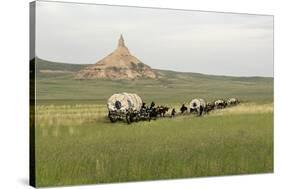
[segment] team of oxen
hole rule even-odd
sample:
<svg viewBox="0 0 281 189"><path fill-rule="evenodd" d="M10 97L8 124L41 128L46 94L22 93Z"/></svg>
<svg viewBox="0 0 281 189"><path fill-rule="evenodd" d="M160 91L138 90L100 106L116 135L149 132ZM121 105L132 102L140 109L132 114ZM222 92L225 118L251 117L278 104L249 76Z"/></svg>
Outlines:
<svg viewBox="0 0 281 189"><path fill-rule="evenodd" d="M160 117L174 117L178 115L185 115L194 114L198 116L203 116L201 115L207 114L211 111L217 109L221 109L239 104L241 102L236 98L231 98L227 100L223 99L219 99L212 102L207 102L203 99L199 98L192 99L188 104L182 104L179 110L176 110L176 108L170 107L163 105L158 105L154 102L152 102L147 106L138 95L130 93L122 93L120 94L115 94L111 96L108 100L107 106L109 111L108 116L111 122L115 122L118 120L124 120L128 123L135 122L143 120L149 120L156 119Z"/></svg>

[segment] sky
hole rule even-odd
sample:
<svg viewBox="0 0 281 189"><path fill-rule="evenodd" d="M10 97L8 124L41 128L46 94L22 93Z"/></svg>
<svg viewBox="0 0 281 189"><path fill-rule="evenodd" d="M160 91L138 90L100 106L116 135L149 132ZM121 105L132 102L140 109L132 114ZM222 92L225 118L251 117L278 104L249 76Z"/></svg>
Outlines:
<svg viewBox="0 0 281 189"><path fill-rule="evenodd" d="M273 77L273 16L265 15L259 15L224 13L196 11L163 9L84 4L36 1L36 56L45 60L68 63L81 64L94 64L109 54L116 48L120 34L124 36L125 43L131 53L143 62L153 68L185 72L193 72L217 75L246 76L262 76Z"/></svg>

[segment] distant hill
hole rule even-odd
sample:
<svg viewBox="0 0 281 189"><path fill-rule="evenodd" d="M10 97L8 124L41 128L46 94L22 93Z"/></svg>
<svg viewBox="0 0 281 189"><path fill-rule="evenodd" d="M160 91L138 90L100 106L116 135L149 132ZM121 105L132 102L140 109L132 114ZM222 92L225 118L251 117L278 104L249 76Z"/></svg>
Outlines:
<svg viewBox="0 0 281 189"><path fill-rule="evenodd" d="M255 81L253 82L262 81L271 81L274 79L271 77L262 77L258 76L244 77L230 76L212 75L199 73L187 72L180 72L167 70L155 69L151 69L158 74L158 79L168 78L173 79L181 79L185 80L192 79L203 79L214 80L235 81L239 81L243 82L248 81L248 82ZM46 60L36 57L36 67L37 73L42 73L46 74L59 73L63 74L64 73L73 73L74 75L85 68L91 65L89 64L74 64L58 62L54 62ZM34 63L34 59L30 62Z"/></svg>
<svg viewBox="0 0 281 189"><path fill-rule="evenodd" d="M60 71L73 72L77 72L82 69L89 65L85 64L74 64L64 63L54 62L46 60L41 59L37 57L36 58L36 68L37 72L43 72L48 70L49 71Z"/></svg>

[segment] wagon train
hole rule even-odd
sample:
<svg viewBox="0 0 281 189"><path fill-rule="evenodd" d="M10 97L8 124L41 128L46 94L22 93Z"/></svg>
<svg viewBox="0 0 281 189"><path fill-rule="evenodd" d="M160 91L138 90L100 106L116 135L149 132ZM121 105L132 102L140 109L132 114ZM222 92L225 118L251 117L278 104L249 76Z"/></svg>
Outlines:
<svg viewBox="0 0 281 189"><path fill-rule="evenodd" d="M156 107L154 102L151 102L150 106L146 106L146 105L143 101L139 95L132 93L127 93L123 92L123 93L114 94L108 99L107 103L108 113L108 117L111 122L115 122L119 120L125 121L129 124L133 122L137 122L141 120L146 120L150 121L152 119L162 118L167 116L167 112L171 109L170 117L175 117L177 115L175 108L171 108L163 105L157 106ZM226 108L228 106L233 106L238 104L241 102L235 98L231 98L227 100L221 99L216 100L212 102L207 102L201 98L195 98L189 102L187 107L183 103L178 114L182 115L191 114L196 114L199 116L206 114L213 110Z"/></svg>

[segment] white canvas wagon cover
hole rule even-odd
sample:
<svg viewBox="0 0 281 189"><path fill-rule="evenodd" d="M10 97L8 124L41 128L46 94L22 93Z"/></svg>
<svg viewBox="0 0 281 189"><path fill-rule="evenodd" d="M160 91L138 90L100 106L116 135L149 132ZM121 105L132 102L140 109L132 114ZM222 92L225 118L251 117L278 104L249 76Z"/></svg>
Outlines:
<svg viewBox="0 0 281 189"><path fill-rule="evenodd" d="M189 107L192 109L196 109L200 107L200 105L203 107L207 106L206 105L206 103L204 99L195 99L191 100L191 102L189 103Z"/></svg>
<svg viewBox="0 0 281 189"><path fill-rule="evenodd" d="M142 104L142 100L137 94L131 93L125 93L125 92L123 93L114 94L108 99L107 104L107 106L109 111L114 111L119 110L124 111L129 109L133 110L140 111Z"/></svg>
<svg viewBox="0 0 281 189"><path fill-rule="evenodd" d="M215 101L215 105L217 106L224 103L224 101L220 99Z"/></svg>
<svg viewBox="0 0 281 189"><path fill-rule="evenodd" d="M229 104L238 102L239 101L235 98L231 98L227 100L229 101L228 102Z"/></svg>

